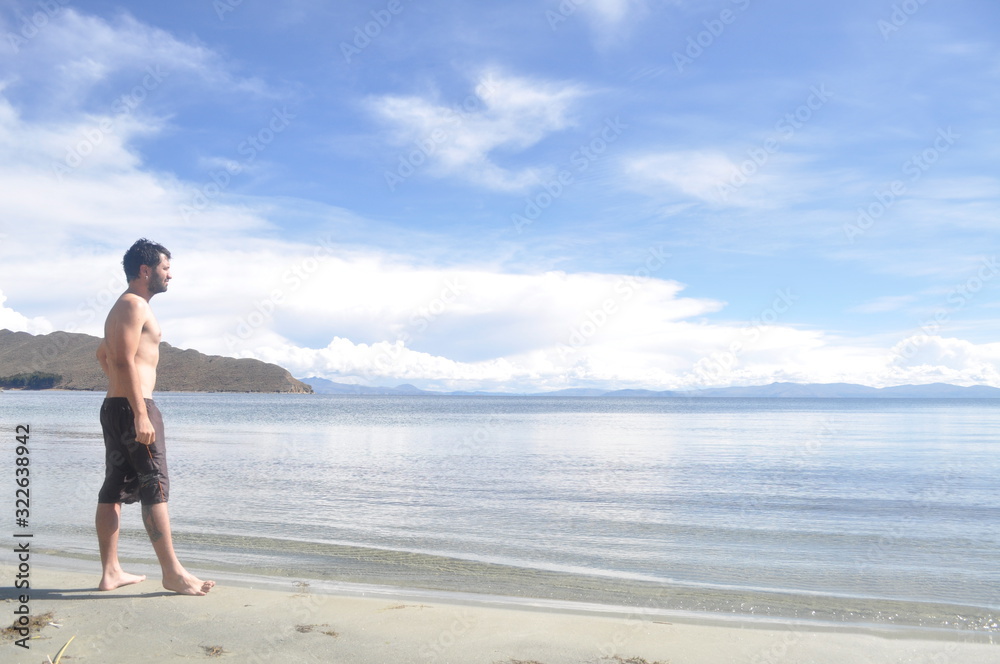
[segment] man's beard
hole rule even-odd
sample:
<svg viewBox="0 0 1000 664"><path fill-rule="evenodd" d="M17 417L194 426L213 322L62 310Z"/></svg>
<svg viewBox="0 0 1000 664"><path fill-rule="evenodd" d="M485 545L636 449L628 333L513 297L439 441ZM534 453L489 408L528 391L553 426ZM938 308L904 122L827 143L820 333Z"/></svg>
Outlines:
<svg viewBox="0 0 1000 664"><path fill-rule="evenodd" d="M151 294L155 294L165 292L167 289L167 282L157 275L153 275L150 280L148 288Z"/></svg>

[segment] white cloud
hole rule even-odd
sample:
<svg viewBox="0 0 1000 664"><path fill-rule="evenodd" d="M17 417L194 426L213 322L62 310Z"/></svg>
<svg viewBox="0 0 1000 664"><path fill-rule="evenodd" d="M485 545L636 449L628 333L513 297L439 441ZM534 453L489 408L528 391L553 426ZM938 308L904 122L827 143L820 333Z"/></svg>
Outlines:
<svg viewBox="0 0 1000 664"><path fill-rule="evenodd" d="M373 344L403 340L408 349L452 355L478 355L488 360L526 356L539 351L555 351L561 345L567 348L561 355L575 354L573 348L592 344L613 346L623 344L638 351L661 349L670 342L656 336L665 327L718 310L722 304L711 300L681 297L683 286L673 281L629 275L545 273L539 274L512 274L477 268L433 268L413 266L400 257L336 251L317 260L305 278L296 278L296 262L281 262L260 254L240 259L259 266L252 278L236 284L229 297L230 337L214 340L215 349L255 351L276 341L273 330L332 336ZM204 271L191 280L200 283L222 278L208 271L207 256L196 260ZM272 304L252 301L264 293L273 293Z"/></svg>
<svg viewBox="0 0 1000 664"><path fill-rule="evenodd" d="M711 203L721 203L720 188L739 167L722 152L708 150L704 151L673 151L635 157L626 162L626 175L636 179L639 186L665 186L679 193Z"/></svg>
<svg viewBox="0 0 1000 664"><path fill-rule="evenodd" d="M19 229L13 239L32 246L60 237L75 236L99 243L120 244L119 235L130 236L138 232L136 220L142 219L142 232L226 233L238 229L250 231L268 226L257 213L223 205L197 205L192 196L205 183L185 183L167 174L147 170L135 146L135 140L162 132L165 124L155 117L132 112L128 107L113 106L98 114L79 110L66 117L42 119L25 115L9 101L5 86L0 85L0 179L5 193L0 199L0 218Z"/></svg>
<svg viewBox="0 0 1000 664"><path fill-rule="evenodd" d="M978 384L1000 385L1000 343L976 344L960 339L926 335L915 335L901 341L891 349L887 380L919 383L942 382L965 385Z"/></svg>
<svg viewBox="0 0 1000 664"><path fill-rule="evenodd" d="M137 238L144 235L170 246L211 246L233 237L248 237L244 245L255 245L254 234L270 231L270 225L260 212L226 205L222 199L193 215L185 214L194 187L171 176L147 170L134 147L135 138L163 130L160 122L147 116L84 113L58 118L26 119L11 103L0 86L0 236L0 286L20 302L30 302L35 310L26 316L4 313L6 322L41 333L55 328L98 334L106 310L125 287L120 268L121 254Z"/></svg>
<svg viewBox="0 0 1000 664"><path fill-rule="evenodd" d="M0 249L0 254L11 256L51 246L51 256L69 264L89 260L93 256L77 256L73 250L81 245L94 254L113 247L116 252L140 235L175 238L260 230L269 226L260 213L220 204L224 196L192 211L193 195L206 183L188 183L147 168L136 146L137 140L163 133L168 123L150 111L145 98L163 81L189 91L190 86L211 87L212 94L269 94L256 79L237 77L219 54L195 42L186 42L123 13L110 21L61 7L32 38L19 46L19 54L0 63L0 72L10 71L0 86L0 220L16 230ZM107 279L102 275L98 280L77 277L72 286L88 283L86 299L103 290ZM111 88L127 93L111 101L106 92L111 76ZM24 286L27 290L51 285L45 276L38 282ZM0 267L0 274L14 275L9 263Z"/></svg>
<svg viewBox="0 0 1000 664"><path fill-rule="evenodd" d="M249 334L238 342L237 354L279 363L300 376L317 375L338 381L389 384L408 382L436 389L552 389L582 385L684 389L734 384L758 384L781 380L804 382L852 382L881 386L903 382L927 382L933 370L959 383L993 380L975 363L948 368L938 359L915 368L895 366L888 350L785 325L744 322L707 323L703 317L722 308L718 301L682 297L683 285L664 279L633 279L627 275L547 273L521 276L480 270L418 268L376 256L331 256L293 292L282 293L282 303L267 315L255 315L260 327L250 327L255 309L245 300L240 318ZM326 342L309 347L276 330L296 330L311 326L333 332ZM453 347L471 341L485 354L481 360L454 360ZM371 341L360 341L355 334L338 334L336 330L362 330ZM507 344L492 327L503 320L502 334L518 340ZM231 319L230 328L238 338L237 321ZM253 290L264 293L266 285L255 283ZM351 283L350 291L337 288L337 284Z"/></svg>
<svg viewBox="0 0 1000 664"><path fill-rule="evenodd" d="M696 199L716 207L743 208L749 210L774 210L786 208L830 187L830 177L823 178L808 174L808 158L788 152L769 153L762 148L754 147L732 156L718 149L670 150L637 155L626 158L623 163L624 175L630 179L632 188L655 198L664 198L666 189L667 197ZM801 222L801 217L797 217L796 223Z"/></svg>
<svg viewBox="0 0 1000 664"><path fill-rule="evenodd" d="M6 329L17 332L27 332L33 334L46 334L54 330L52 325L45 317L37 317L29 318L4 305L7 299L2 290L0 290L0 329Z"/></svg>
<svg viewBox="0 0 1000 664"><path fill-rule="evenodd" d="M543 172L535 167L505 168L496 162L505 155L517 154L538 143L548 135L574 125L571 114L574 103L587 93L580 85L535 80L489 71L483 75L470 95L463 101L449 105L426 97L386 95L369 100L369 108L390 127L392 143L402 148L399 158L401 164L393 164L396 174L405 179L411 170L420 170L427 163L427 173L439 177L458 177L488 188L503 191L518 191L537 184Z"/></svg>
<svg viewBox="0 0 1000 664"><path fill-rule="evenodd" d="M300 377L311 375L326 376L346 382L377 382L387 377L399 382L413 381L425 384L429 382L446 386L469 385L477 386L511 384L532 376L522 367L518 367L503 358L475 363L461 363L446 358L412 350L401 341L391 342L384 341L371 344L357 344L347 339L336 337L324 348L318 349L301 348L290 344L283 346L270 346L244 355L281 364Z"/></svg>
<svg viewBox="0 0 1000 664"><path fill-rule="evenodd" d="M851 312L860 313L882 313L899 310L909 304L913 303L917 298L911 295L906 295L902 296L882 296L856 306L850 309Z"/></svg>
<svg viewBox="0 0 1000 664"><path fill-rule="evenodd" d="M30 85L43 95L46 113L63 113L84 107L96 85L116 75L126 76L124 80L139 88L165 79L184 79L190 83L197 82L216 93L221 91L268 95L267 87L258 79L237 76L218 53L201 44L179 40L164 30L146 25L125 12L110 20L80 13L71 6L51 14L47 22L29 39L20 44L15 57L7 58L0 68L12 80Z"/></svg>
<svg viewBox="0 0 1000 664"><path fill-rule="evenodd" d="M460 362L441 355L419 351L402 340L363 344L337 336L325 347L309 348L276 338L268 338L266 344L241 354L286 366L297 376L316 375L340 382L386 384L413 383L426 388L444 390L498 389L504 391L528 391L583 386L606 388L691 389L729 385L765 384L776 381L819 382L852 382L883 385L892 372L885 370L873 374L872 367L886 366L885 350L856 347L818 333L781 326L762 326L752 335L738 325L662 321L639 331L632 327L637 319L656 317L637 307L632 315L624 314L617 321L595 329L577 325L574 331L586 330L573 345L563 340L522 352L471 362Z"/></svg>

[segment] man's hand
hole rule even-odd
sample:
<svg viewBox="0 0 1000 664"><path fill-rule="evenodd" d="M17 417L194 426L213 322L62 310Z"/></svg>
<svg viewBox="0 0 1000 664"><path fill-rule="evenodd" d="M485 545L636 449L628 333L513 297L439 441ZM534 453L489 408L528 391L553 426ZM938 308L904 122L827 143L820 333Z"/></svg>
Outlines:
<svg viewBox="0 0 1000 664"><path fill-rule="evenodd" d="M148 415L137 415L135 419L136 441L144 445L149 446L155 442L155 431Z"/></svg>

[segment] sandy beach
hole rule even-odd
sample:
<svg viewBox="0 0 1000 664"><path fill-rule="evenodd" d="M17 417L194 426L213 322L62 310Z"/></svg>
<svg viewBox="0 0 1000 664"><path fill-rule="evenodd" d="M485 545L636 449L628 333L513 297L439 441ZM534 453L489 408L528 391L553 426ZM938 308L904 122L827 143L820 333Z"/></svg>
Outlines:
<svg viewBox="0 0 1000 664"><path fill-rule="evenodd" d="M402 590L395 595L385 589L367 596L319 592L304 580L267 580L262 587L248 580L222 581L207 597L183 597L164 592L157 577L107 593L96 591L96 575L41 567L31 570L30 613L41 626L32 629L26 650L15 643L21 635L4 633L0 661L36 664L52 657L74 636L62 662L87 663L206 661L273 662L348 662L362 664L389 662L434 662L462 664L578 664L603 662L633 664L815 663L931 663L994 664L1000 661L1000 646L936 638L913 632L878 634L776 624L708 623L649 614L613 615L489 602L462 601L439 597L428 600ZM4 588L5 625L11 625L21 604L9 583ZM14 579L17 571L9 565L0 567L4 579Z"/></svg>

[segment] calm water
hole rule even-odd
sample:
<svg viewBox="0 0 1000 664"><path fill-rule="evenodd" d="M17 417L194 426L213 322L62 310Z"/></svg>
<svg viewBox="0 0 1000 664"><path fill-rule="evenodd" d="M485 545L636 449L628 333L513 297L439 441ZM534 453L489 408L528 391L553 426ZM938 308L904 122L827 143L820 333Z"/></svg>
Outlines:
<svg viewBox="0 0 1000 664"><path fill-rule="evenodd" d="M171 515L180 557L191 566L305 578L584 601L649 609L997 632L1000 612L1000 402L940 400L796 400L449 397L377 397L294 395L164 394L155 396L165 418L171 474ZM93 510L104 466L98 415L101 393L5 393L0 396L0 427L10 441L17 423L31 424L32 524L36 547L94 557ZM150 562L152 555L136 507L126 508L123 557Z"/></svg>

